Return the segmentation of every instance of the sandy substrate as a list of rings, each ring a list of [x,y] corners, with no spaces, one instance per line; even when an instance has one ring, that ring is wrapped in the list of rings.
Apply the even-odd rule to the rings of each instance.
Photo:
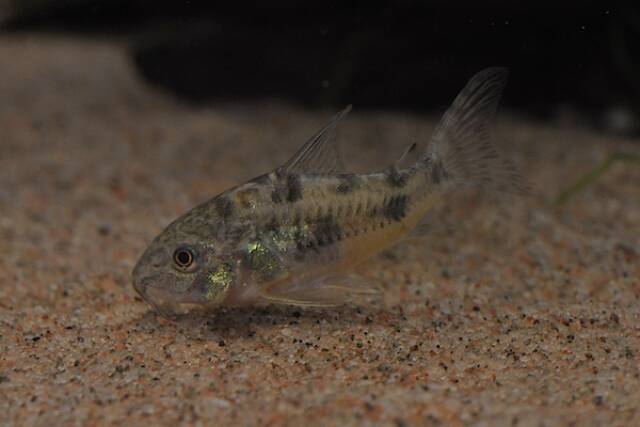
[[[132,291],[129,272],[150,239],[177,215],[229,186],[275,167],[333,113],[309,112],[282,105],[223,105],[204,110],[184,107],[141,84],[120,47],[106,43],[24,37],[0,39],[0,317],[0,425],[157,424],[312,425],[392,424],[396,425],[631,425],[640,415],[640,168],[631,164],[617,164],[601,180],[559,209],[550,202],[560,190],[614,151],[640,152],[639,143],[578,130],[550,128],[501,115],[495,139],[536,187],[529,198],[501,200],[470,194],[457,197],[432,212],[432,233],[379,255],[358,270],[384,288],[383,298],[331,309],[276,307],[195,312],[173,323],[158,317]],[[384,166],[411,141],[426,141],[435,121],[418,116],[358,113],[357,107],[339,133],[346,161],[356,172]]]

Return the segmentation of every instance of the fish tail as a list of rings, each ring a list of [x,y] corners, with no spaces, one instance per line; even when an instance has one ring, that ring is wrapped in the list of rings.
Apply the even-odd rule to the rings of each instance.
[[[494,67],[485,69],[473,77],[455,99],[453,103],[443,116],[435,130],[429,145],[418,161],[418,167],[427,170],[434,184],[442,184],[449,188],[475,187],[515,194],[527,193],[527,186],[512,164],[500,156],[490,140],[490,125],[495,115],[501,94],[507,82],[508,72],[506,68]]]

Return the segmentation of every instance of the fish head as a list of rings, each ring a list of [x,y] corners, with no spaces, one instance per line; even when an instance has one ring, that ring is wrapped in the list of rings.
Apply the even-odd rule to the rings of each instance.
[[[223,221],[205,207],[199,206],[175,221],[153,240],[138,261],[132,273],[133,286],[137,293],[159,313],[166,317],[174,317],[185,305],[218,305],[225,299],[235,279],[236,262],[224,253],[225,240],[219,237]]]

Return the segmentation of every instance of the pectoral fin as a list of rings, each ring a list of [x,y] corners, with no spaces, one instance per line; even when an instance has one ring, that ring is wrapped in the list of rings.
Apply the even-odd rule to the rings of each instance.
[[[374,295],[379,293],[379,290],[373,286],[371,282],[355,274],[336,274],[327,276],[311,281],[303,281],[284,284],[280,283],[263,291],[262,296],[265,300],[272,303],[314,307],[327,307],[336,306],[351,301],[359,296],[366,295]]]

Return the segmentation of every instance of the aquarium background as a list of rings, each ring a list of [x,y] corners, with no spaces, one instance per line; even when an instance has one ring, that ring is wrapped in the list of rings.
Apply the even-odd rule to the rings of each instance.
[[[10,426],[130,425],[357,426],[634,426],[640,419],[640,132],[639,128],[640,2],[584,1],[284,1],[246,2],[180,1],[0,0],[0,424]],[[338,126],[336,139],[347,173],[371,173],[411,163],[397,160],[415,143],[422,154],[443,112],[473,74],[495,64],[511,68],[510,82],[491,130],[491,142],[531,186],[524,196],[483,192],[478,186],[459,188],[434,203],[418,232],[355,268],[354,273],[380,291],[337,307],[249,306],[184,307],[190,311],[174,320],[162,318],[135,292],[131,272],[154,238],[184,213],[232,187],[274,170],[285,162],[338,111],[353,103],[353,110]],[[219,229],[216,220],[203,217],[203,228]],[[286,223],[286,213],[272,223]]]
[[[495,65],[508,66],[513,74],[504,100],[507,108],[544,120],[574,122],[604,130],[633,134],[639,132],[640,88],[640,4],[632,1],[429,1],[339,1],[319,2],[271,1],[210,2],[206,1],[38,0],[4,1],[3,28],[15,32],[35,30],[54,33],[72,33],[80,37],[117,37],[126,40],[139,73],[149,81],[188,103],[206,104],[222,101],[281,100],[310,107],[340,107],[350,103],[357,109],[440,111],[469,77],[484,67]]]

